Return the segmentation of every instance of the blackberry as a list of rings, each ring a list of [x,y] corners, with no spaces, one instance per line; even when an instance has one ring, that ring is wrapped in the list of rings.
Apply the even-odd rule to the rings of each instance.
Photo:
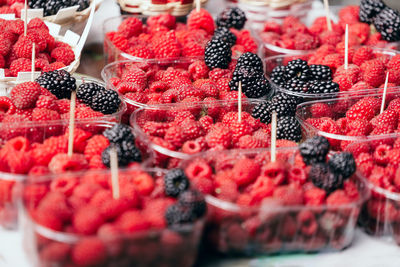
[[[360,21],[366,23],[370,24],[372,23],[375,16],[383,10],[386,6],[381,0],[361,0],[359,8],[359,17]]]
[[[272,112],[275,111],[277,112],[277,116],[278,118],[286,116],[294,116],[296,111],[297,104],[297,100],[293,97],[289,95],[285,94],[278,94],[273,97],[270,101],[266,102],[267,104],[267,109],[262,112],[261,111],[260,109],[257,109],[256,112],[253,116],[254,117],[254,115],[258,116],[263,116],[259,119],[264,123],[270,123],[271,121]],[[261,112],[260,115],[256,113]]]
[[[232,80],[229,83],[230,89],[236,91],[238,90],[239,82],[240,81],[242,85],[242,92],[249,98],[260,98],[267,95],[270,92],[271,88],[269,83],[262,72],[252,70],[248,70],[243,67],[239,69],[235,69]]]
[[[237,63],[235,67],[235,69],[245,68],[249,70],[253,70],[264,73],[263,67],[263,64],[261,58],[257,55],[253,53],[249,52],[245,52],[247,53],[242,54],[237,61]]]
[[[253,110],[252,112],[252,116],[257,119],[261,119],[259,120],[263,123],[269,123],[271,120],[271,114],[270,105],[270,101],[265,101],[267,102],[262,102],[256,105]]]
[[[299,93],[306,93],[309,91],[310,83],[306,81],[301,80],[297,78],[292,78],[294,79],[289,80],[284,87],[286,90]]]
[[[72,6],[79,5],[78,11],[81,11],[87,9],[90,5],[90,1],[88,0],[74,0]]]
[[[326,155],[328,154],[330,146],[329,142],[325,137],[319,136],[315,136],[313,137],[308,139],[299,146],[300,153],[302,157],[305,164],[307,165],[311,165],[316,163],[325,162],[326,160]]]
[[[300,80],[309,80],[311,77],[311,70],[306,61],[299,59],[289,61],[286,67],[286,71],[285,76],[289,79],[293,78],[297,78]]]
[[[76,79],[70,75],[67,71],[63,70],[54,70],[56,71],[46,72],[40,75],[35,81],[43,87],[47,89],[59,99],[70,98],[72,91],[76,90]]]
[[[312,75],[314,80],[332,80],[332,73],[331,69],[327,66],[323,65],[310,65],[309,68],[310,66],[311,75]]]
[[[399,41],[400,39],[400,12],[388,7],[386,7],[375,17],[373,22],[376,29],[382,35],[383,39],[390,42]]]
[[[223,27],[220,27],[216,29],[213,36],[213,39],[218,39],[223,41],[230,45],[231,47],[235,45],[237,37],[227,28]]]
[[[329,160],[328,162],[329,166],[333,172],[337,174],[342,176],[345,180],[351,176],[355,173],[356,169],[356,163],[354,159],[353,154],[349,152],[341,152],[343,153],[338,153],[333,155]]]
[[[141,162],[142,158],[141,156],[141,152],[137,149],[133,141],[129,141],[125,140],[120,143],[116,144],[113,144],[107,147],[102,153],[102,161],[105,166],[110,167],[110,150],[114,147],[117,153],[118,162],[118,166],[120,167],[124,167],[128,165],[129,163],[134,162]]]
[[[283,139],[292,141],[297,142],[299,142],[302,138],[301,128],[299,123],[295,117],[287,116],[286,117],[282,117],[277,120],[277,139]]]
[[[339,92],[339,86],[337,83],[330,81],[314,81],[310,84],[308,93],[313,94],[325,94],[330,93],[330,94]]]
[[[204,216],[206,212],[207,208],[207,206],[204,197],[199,191],[193,190],[187,190],[179,195],[179,197],[178,202],[181,206],[190,208],[195,216],[197,217],[195,218],[200,218]]]
[[[196,216],[191,208],[184,207],[178,204],[175,204],[168,207],[165,213],[165,218],[168,226],[174,226],[183,224],[187,223],[191,223],[195,221],[196,220]]]
[[[224,40],[215,39],[211,39],[207,44],[205,51],[205,62],[208,67],[212,69],[215,68],[227,69],[231,61],[232,53],[230,45],[223,41]]]
[[[89,105],[92,103],[92,99],[94,95],[95,95],[101,90],[105,90],[105,88],[95,83],[84,83],[79,86],[76,94],[77,98],[83,102],[84,104]]]
[[[222,11],[218,16],[216,22],[217,26],[219,27],[234,28],[240,30],[243,28],[247,19],[245,13],[240,9],[236,7],[230,7],[232,8],[227,8]]]
[[[130,141],[134,142],[135,139],[130,127],[124,124],[117,124],[112,127],[113,128],[106,129],[103,133],[104,136],[112,143],[120,143],[124,140]]]
[[[49,16],[57,14],[57,13],[60,9],[72,6],[72,2],[69,0],[61,0],[63,1],[57,0],[49,0],[48,2],[47,0],[44,6],[44,16]]]
[[[271,81],[277,85],[283,87],[286,85],[287,80],[285,75],[286,71],[286,67],[284,66],[278,66],[274,68],[271,73],[270,76]]]
[[[336,174],[331,171],[327,163],[316,163],[311,166],[309,173],[309,177],[315,186],[324,190],[329,194],[337,189],[341,188],[343,183],[343,179],[341,175]]]
[[[189,187],[189,181],[187,177],[182,169],[172,169],[167,172],[164,177],[164,182],[165,192],[167,196],[175,197],[179,196],[182,192],[186,191]]]
[[[111,114],[117,112],[121,103],[121,101],[119,98],[118,93],[112,90],[100,90],[93,96],[91,105],[90,106],[93,110],[98,111],[104,114]]]

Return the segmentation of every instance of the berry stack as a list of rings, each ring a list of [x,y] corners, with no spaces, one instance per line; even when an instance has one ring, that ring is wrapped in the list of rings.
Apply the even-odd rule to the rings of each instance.
[[[194,156],[182,164],[189,181],[207,196],[210,229],[208,241],[220,252],[238,254],[270,253],[296,251],[308,252],[326,250],[339,250],[350,244],[354,236],[355,224],[363,202],[368,194],[364,182],[355,175],[355,162],[351,153],[344,152],[327,157],[330,143],[323,137],[316,137],[306,141],[298,148],[277,149],[276,162],[270,162],[270,152],[263,150],[237,150],[209,152]]]
[[[119,194],[115,197],[111,184],[111,171],[84,171],[78,176],[74,173],[64,173],[54,174],[30,183],[24,188],[23,201],[29,217],[34,225],[27,230],[29,235],[33,238],[32,250],[37,256],[37,263],[41,266],[157,266],[162,263],[168,266],[178,266],[189,267],[193,265],[196,258],[204,222],[203,218],[207,208],[203,195],[190,188],[188,179],[181,170],[172,170],[168,172],[153,169],[145,169],[137,168],[118,171],[120,190]]]
[[[246,52],[251,52],[256,53],[258,46],[251,35],[249,30],[243,29],[246,19],[244,12],[237,8],[229,8],[222,11],[215,22],[208,10],[201,9],[200,11],[194,10],[188,15],[186,24],[176,21],[176,18],[169,14],[162,14],[154,16],[150,16],[145,22],[135,16],[125,16],[113,18],[105,22],[104,27],[106,32],[105,36],[104,47],[107,62],[112,62],[120,59],[155,58],[203,57],[208,41],[214,40],[207,50],[211,51],[222,50],[225,52],[220,51],[213,56],[221,55],[226,56],[226,53],[232,54],[237,57]],[[226,59],[214,59],[225,61],[226,69]],[[219,42],[215,40],[224,40]],[[225,65],[217,65],[220,67]]]

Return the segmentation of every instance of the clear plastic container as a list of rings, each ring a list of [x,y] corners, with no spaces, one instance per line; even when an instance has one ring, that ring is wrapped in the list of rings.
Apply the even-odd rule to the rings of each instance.
[[[156,228],[145,228],[129,231],[121,230],[117,227],[113,227],[114,231],[106,231],[115,224],[112,220],[99,227],[95,234],[77,234],[67,229],[57,231],[40,224],[36,219],[35,213],[38,204],[25,198],[24,205],[26,218],[28,223],[24,230],[25,247],[30,261],[35,266],[110,266],[176,266],[189,267],[193,265],[196,259],[199,245],[203,230],[204,220],[200,218],[193,223],[169,227],[164,226]],[[155,179],[162,179],[166,171],[159,169],[140,169],[119,170],[120,183],[125,179],[133,178],[137,175],[149,175]],[[53,187],[49,186],[59,179],[65,179],[69,176],[62,175],[43,176],[34,182],[27,182],[25,188],[31,190],[35,187],[39,189],[46,188],[51,191]],[[78,184],[85,175],[96,176],[106,179],[110,179],[112,173],[108,170],[97,172],[88,171],[81,173],[70,173],[72,179],[77,179]],[[95,249],[87,243],[93,244],[93,240],[97,245]],[[57,253],[52,249],[56,249]]]
[[[345,118],[347,110],[357,102],[365,97],[372,97],[381,101],[382,97],[382,93],[373,93],[372,94],[372,89],[370,94],[363,94],[350,96],[340,97],[336,99],[329,99],[306,102],[298,105],[296,112],[296,116],[303,129],[303,133],[307,139],[308,138],[317,135],[325,136],[330,142],[332,150],[343,150],[349,143],[365,140],[377,138],[377,135],[361,136],[349,136],[345,134],[341,134],[340,128],[337,134],[321,130],[313,125],[310,120],[321,118],[319,117],[315,117],[312,110],[315,105],[326,105],[331,112],[331,117],[330,118],[336,121],[341,118]],[[388,88],[386,99],[386,107],[390,102],[390,100],[400,97],[400,88],[397,87],[393,88]],[[383,90],[382,88],[378,90]]]
[[[384,136],[373,138],[360,142],[356,142],[349,145],[345,150],[354,151],[362,146],[362,151],[359,153],[360,157],[357,161],[357,171],[359,176],[364,178],[371,191],[371,197],[364,205],[359,218],[359,224],[365,232],[371,235],[381,237],[388,240],[394,241],[400,246],[400,191],[397,185],[396,168],[390,171],[396,164],[397,160],[394,156],[390,156],[390,152],[387,152],[387,162],[382,162],[379,155],[385,157],[385,153],[380,151],[383,147],[390,148],[391,151],[398,150],[399,134],[394,134],[390,136]],[[369,162],[364,161],[360,158],[365,157],[365,152],[371,155]]]
[[[24,174],[15,174],[8,170],[4,170],[0,172],[0,224],[3,228],[12,230],[18,228],[18,201],[21,197],[21,187],[23,182],[31,176]],[[8,140],[21,136],[29,140],[30,145],[34,145],[34,143],[42,144],[47,138],[63,135],[66,131],[68,129],[69,123],[64,121],[53,122],[19,123],[0,123],[0,139],[2,143],[1,149]],[[84,130],[93,134],[101,134],[104,130],[113,127],[114,123],[107,121],[75,121],[75,128]],[[152,151],[144,148],[139,142],[136,143],[142,154],[144,167],[152,163],[154,155]],[[34,163],[34,165],[41,165],[41,163],[39,164]],[[14,153],[16,152],[10,151],[8,153]],[[19,158],[15,160],[21,160],[20,156]],[[32,161],[33,161],[33,158],[28,158]],[[38,154],[35,158],[39,157]],[[52,152],[46,151],[48,153]]]
[[[308,51],[302,52],[301,51],[297,54],[287,55],[280,55],[276,56],[268,57],[264,59],[264,64],[266,72],[266,76],[269,81],[276,92],[281,92],[298,98],[301,102],[309,101],[325,99],[333,99],[339,97],[349,97],[356,94],[366,94],[375,93],[377,89],[375,88],[361,90],[355,91],[341,91],[338,93],[333,93],[315,94],[294,92],[286,89],[280,86],[272,81],[270,75],[274,68],[278,66],[286,66],[291,60],[300,59],[308,61],[311,56],[313,56],[313,52]],[[375,54],[380,55],[386,56],[390,58],[400,53],[394,50],[380,48],[373,48]]]
[[[140,141],[151,149],[155,151],[155,161],[156,166],[166,168],[172,168],[177,166],[181,160],[189,158],[191,154],[172,150],[155,143],[151,140],[151,136],[146,133],[143,129],[143,122],[153,121],[154,122],[164,122],[173,121],[177,113],[190,111],[193,114],[196,120],[207,114],[213,114],[217,112],[221,112],[238,111],[238,101],[216,101],[211,103],[209,102],[186,103],[178,104],[174,104],[154,105],[139,109],[132,113],[130,120],[130,124],[134,129],[135,133]],[[251,114],[253,109],[259,103],[264,102],[260,100],[242,100],[242,111]],[[221,121],[218,118],[214,121]],[[169,113],[169,111],[174,111],[174,113]]]
[[[237,204],[241,196],[251,194],[250,186],[261,185],[258,181],[243,188],[236,201],[225,194],[222,187],[215,187],[215,192],[206,196],[209,211],[205,235],[211,246],[221,253],[235,255],[273,254],[278,253],[336,251],[341,250],[351,245],[355,234],[356,223],[363,203],[369,196],[369,191],[364,181],[354,174],[350,179],[358,189],[359,197],[353,199],[351,203],[331,205],[327,204],[315,205],[295,204],[283,204],[281,197],[272,197],[273,193],[268,194],[261,200],[261,204],[252,206]],[[194,162],[207,162],[212,170],[211,179],[217,180],[216,176],[217,170],[232,172],[234,163],[245,158],[257,160],[263,166],[270,161],[270,152],[263,150],[236,150],[199,153],[181,164],[184,169]],[[277,160],[285,161],[289,164],[294,164],[297,147],[291,148],[277,148]],[[306,182],[296,190],[298,193],[310,185]],[[261,173],[258,177],[262,178],[262,166]]]

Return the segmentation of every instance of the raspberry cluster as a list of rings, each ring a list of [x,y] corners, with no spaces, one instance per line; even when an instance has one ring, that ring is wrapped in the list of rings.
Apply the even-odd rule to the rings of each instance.
[[[306,141],[300,148],[300,154],[294,150],[278,150],[276,162],[270,162],[270,152],[241,152],[237,150],[215,153],[207,153],[206,156],[193,159],[185,166],[185,172],[190,181],[205,194],[211,195],[218,200],[211,201],[210,208],[212,212],[210,218],[210,226],[214,231],[209,232],[215,235],[211,240],[218,240],[217,249],[222,252],[242,252],[251,247],[256,250],[268,247],[268,251],[278,251],[283,247],[295,250],[310,251],[318,250],[324,247],[333,247],[340,248],[346,246],[346,242],[342,238],[344,231],[349,224],[354,224],[360,210],[360,206],[356,207],[348,206],[362,198],[362,192],[358,186],[358,181],[353,175],[355,168],[355,162],[350,153],[334,154],[326,163],[326,158],[329,148],[329,142],[322,137]],[[237,207],[224,209],[226,202]],[[291,210],[290,206],[305,207]],[[324,206],[325,213],[318,208]],[[304,164],[312,162],[311,166]],[[236,212],[241,215],[235,217]]]
[[[8,20],[0,19],[0,68],[4,68],[5,76],[10,77],[16,77],[19,72],[28,72],[32,71],[31,59],[32,55],[33,44],[35,44],[35,71],[50,71],[62,68],[71,64],[75,59],[75,54],[71,47],[67,44],[57,40],[49,33],[49,29],[42,20],[38,18],[34,18],[28,23],[26,36],[24,36],[24,23],[21,19],[13,20]]]
[[[176,21],[175,17],[169,14],[163,14],[149,17],[145,24],[139,19],[135,17],[131,17],[126,19],[119,25],[117,30],[106,33],[105,48],[110,57],[114,57],[115,49],[109,46],[108,41],[119,50],[135,57],[142,58],[168,58],[189,57],[203,57],[206,45],[213,35],[216,27],[211,14],[202,8],[200,11],[193,10],[188,16],[186,24],[182,23]],[[223,27],[235,39],[231,46],[232,54],[237,55],[246,52],[257,52],[257,44],[251,35],[249,30],[239,28],[231,22],[225,23]],[[231,13],[227,15],[235,15]]]
[[[24,0],[2,0],[0,3],[0,14],[15,14],[16,17],[21,17],[21,10],[24,9]]]
[[[140,110],[135,113],[136,117],[132,123],[144,134],[151,140],[152,144],[161,147],[170,151],[176,151],[188,154],[193,154],[208,150],[219,150],[235,148],[257,148],[268,147],[270,144],[270,136],[271,126],[260,122],[260,120],[252,117],[251,113],[254,108],[254,103],[243,102],[241,122],[238,121],[237,103],[233,102],[228,102],[223,104],[213,101],[207,101],[202,104],[185,104],[171,109],[167,107],[159,110],[149,109]],[[174,160],[164,154],[157,153],[156,157],[156,162],[157,166],[163,166],[169,168],[175,167],[180,161]],[[292,146],[297,143],[287,140],[278,142],[278,146]]]
[[[264,43],[282,48],[294,50],[312,50],[324,45],[331,45],[339,48],[344,47],[345,37],[345,28],[347,23],[349,26],[349,44],[356,45],[367,45],[383,47],[387,46],[389,41],[393,41],[385,37],[383,30],[378,32],[372,32],[368,23],[359,20],[359,7],[349,5],[340,10],[338,24],[331,21],[332,27],[332,32],[327,29],[326,17],[319,17],[308,27],[297,18],[290,16],[285,18],[282,24],[272,21],[267,21],[262,32],[259,34]],[[390,26],[385,29],[390,32]]]
[[[140,263],[144,266],[156,265],[160,262],[171,264],[188,264],[196,259],[197,246],[202,228],[202,224],[195,224],[206,213],[206,204],[203,196],[196,191],[187,188],[174,197],[167,195],[167,183],[177,175],[172,171],[166,173],[164,177],[159,177],[156,172],[147,172],[140,169],[129,169],[119,172],[120,195],[117,199],[113,197],[110,172],[85,171],[78,177],[64,173],[55,176],[50,181],[28,184],[24,189],[24,202],[30,216],[36,224],[46,227],[47,231],[68,232],[69,236],[77,237],[73,243],[55,240],[50,241],[44,232],[35,231],[36,241],[35,246],[41,263],[46,265],[71,266],[108,266],[112,264],[120,264],[133,263],[140,259]],[[195,229],[187,230],[188,223],[192,224]],[[186,251],[185,257],[181,257],[181,251]]]

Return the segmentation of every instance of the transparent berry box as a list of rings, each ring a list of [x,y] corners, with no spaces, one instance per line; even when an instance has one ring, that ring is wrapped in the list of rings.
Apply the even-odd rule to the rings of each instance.
[[[365,232],[371,235],[381,237],[395,242],[400,246],[400,208],[399,171],[397,171],[400,139],[398,134],[394,134],[390,136],[384,136],[373,138],[360,142],[356,142],[349,145],[345,150],[352,151],[356,151],[355,156],[358,175],[364,178],[371,192],[371,196],[363,206],[359,220],[359,224]]]
[[[352,96],[343,96],[336,99],[329,99],[306,102],[298,105],[296,112],[296,117],[301,125],[304,135],[307,138],[317,135],[325,136],[329,141],[331,145],[331,149],[338,151],[345,150],[348,145],[354,142],[365,141],[392,134],[397,131],[397,127],[387,127],[383,124],[379,122],[380,118],[386,116],[385,114],[397,112],[395,107],[400,95],[400,87],[387,88],[384,114],[380,117],[380,109],[382,102],[382,88],[378,89],[371,89],[369,94],[356,94]],[[374,117],[367,120],[357,116],[357,109],[360,103],[367,99],[376,103]],[[348,116],[352,116],[350,120]],[[349,115],[350,110],[352,115]]]
[[[107,170],[78,172],[60,175],[41,176],[34,181],[28,180],[25,185],[24,208],[27,222],[24,232],[24,244],[29,260],[36,266],[111,266],[178,266],[189,267],[193,265],[196,259],[199,245],[203,230],[204,221],[201,217],[192,223],[173,225],[166,225],[155,220],[160,215],[153,209],[153,215],[148,217],[143,214],[150,211],[145,206],[142,210],[132,207],[124,212],[120,210],[108,210],[114,217],[99,224],[99,220],[89,221],[86,226],[78,222],[78,215],[84,220],[81,210],[89,207],[96,210],[99,217],[103,216],[101,210],[103,203],[122,203],[126,201],[132,202],[134,198],[143,198],[134,200],[144,202],[161,200],[171,203],[171,199],[164,196],[157,186],[154,189],[152,195],[145,196],[141,195],[149,184],[134,184],[141,188],[134,194],[124,195],[133,188],[131,182],[144,176],[155,181],[163,178],[165,171],[160,169],[133,168],[133,169],[118,170],[121,199],[106,199],[97,206],[90,204],[102,192],[108,192],[111,198],[111,172]],[[51,195],[56,195],[69,201],[73,208],[64,210],[64,218],[68,215],[72,221],[64,220],[64,228],[51,220],[46,220],[54,215],[50,213],[46,219],[40,219],[40,214],[45,199]],[[90,202],[71,201],[79,194],[68,194],[71,179],[75,187],[84,186],[91,182],[100,184],[99,194],[88,191],[79,197],[89,197]],[[36,198],[28,193],[34,191],[45,191],[42,199]],[[58,211],[62,212],[65,202],[60,201]],[[128,218],[133,213],[141,214],[144,216]],[[60,215],[54,219],[60,221]],[[93,212],[86,212],[94,216]]]
[[[185,141],[183,145],[177,146],[165,141],[166,130],[176,122],[182,120],[177,125],[183,125],[182,123],[185,119],[184,115],[195,119],[194,121],[201,124],[202,117],[212,117],[212,123],[221,123],[223,115],[230,112],[238,112],[238,101],[215,101],[213,102],[206,102],[154,105],[139,109],[132,113],[129,124],[133,127],[138,140],[149,147],[150,149],[155,151],[155,158],[154,162],[155,166],[169,169],[177,166],[181,160],[186,159],[191,155],[206,150],[219,150],[222,148],[217,145],[213,147],[207,145],[206,137],[206,133],[196,138]],[[264,103],[260,100],[242,100],[242,120],[247,120],[256,123],[262,123],[250,116],[258,103]],[[269,145],[270,138],[265,137],[266,139],[261,147],[265,147]],[[236,144],[230,144],[225,148],[230,148],[240,144],[236,139]],[[157,127],[165,123],[166,128],[161,127],[157,132]],[[201,133],[197,129],[196,134]],[[155,127],[149,125],[153,123]]]
[[[214,191],[209,190],[206,199],[208,206],[208,213],[205,236],[211,247],[223,254],[238,255],[271,254],[297,252],[309,252],[336,251],[344,249],[350,246],[354,238],[357,220],[363,203],[369,196],[369,191],[362,179],[355,175],[348,179],[352,184],[352,188],[358,192],[358,197],[353,198],[350,202],[331,202],[328,195],[325,202],[311,204],[313,196],[308,194],[313,186],[309,181],[274,187],[270,185],[280,180],[265,181],[262,183],[258,180],[270,174],[262,174],[263,168],[257,179],[240,193],[233,193],[232,188],[223,186],[225,179],[229,179],[241,172],[234,168],[236,162],[246,162],[250,159],[263,164],[270,164],[270,152],[263,149],[248,150],[211,151],[195,155],[181,164],[190,180],[194,182],[198,179],[211,180],[204,175],[211,173],[211,178],[215,186]],[[298,148],[277,148],[277,161],[284,161],[291,166],[297,160]],[[299,203],[298,193],[304,194],[303,204]],[[289,193],[285,196],[282,192],[278,193],[284,187]],[[202,189],[207,191],[206,183],[197,182],[203,185]],[[211,169],[205,168],[204,164],[209,165]],[[259,196],[251,194],[254,192],[258,192]],[[257,191],[254,187],[262,186]],[[257,204],[250,204],[257,200]]]
[[[355,89],[349,88],[347,91],[341,90],[337,93],[326,93],[316,94],[304,92],[296,92],[288,89],[276,83],[271,80],[271,74],[274,68],[280,66],[287,66],[288,62],[298,59],[308,61],[314,56],[315,52],[311,51],[300,51],[299,53],[290,55],[280,55],[268,57],[264,59],[264,64],[266,72],[266,76],[269,81],[271,85],[274,89],[275,93],[281,93],[289,95],[298,98],[300,102],[313,101],[327,99],[332,99],[340,97],[348,97],[353,95],[374,93],[376,90],[375,86],[366,85],[361,89]],[[375,56],[384,57],[389,59],[399,54],[399,52],[391,49],[371,47]],[[336,73],[332,73],[333,76]],[[358,84],[354,83],[353,85]]]
[[[0,225],[5,229],[14,230],[18,228],[18,217],[19,207],[18,202],[21,198],[22,186],[25,181],[37,176],[57,171],[59,173],[60,169],[51,162],[57,153],[67,153],[67,139],[69,124],[64,121],[53,122],[31,123],[0,123],[0,138],[1,142],[0,151],[1,156],[0,189]],[[106,129],[112,128],[115,124],[108,121],[76,121],[74,135],[74,155],[76,154],[80,156],[64,166],[59,166],[65,172],[88,168],[105,168],[101,161],[101,156],[96,160],[86,160],[84,154],[84,150],[91,137],[102,134]],[[153,161],[153,152],[147,149],[143,149],[140,143],[136,141],[136,146],[140,149],[143,163],[144,167]],[[96,154],[96,150],[91,152]],[[51,165],[53,170],[49,170]]]

